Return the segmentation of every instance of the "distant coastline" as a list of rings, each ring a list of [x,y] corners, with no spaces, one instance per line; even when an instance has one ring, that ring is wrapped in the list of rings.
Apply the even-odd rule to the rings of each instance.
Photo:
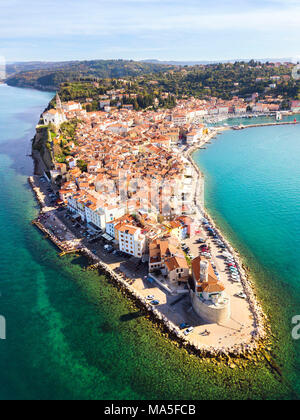
[[[57,87],[53,86],[44,86],[40,84],[35,84],[33,85],[28,83],[28,84],[22,82],[20,83],[14,83],[9,79],[8,79],[2,83],[5,84],[9,86],[19,88],[23,88],[35,90],[45,92],[55,92],[57,89]]]

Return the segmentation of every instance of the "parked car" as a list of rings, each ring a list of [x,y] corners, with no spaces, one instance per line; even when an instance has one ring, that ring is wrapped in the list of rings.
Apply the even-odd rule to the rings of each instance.
[[[150,303],[154,306],[158,306],[160,303],[160,301],[158,300],[154,300]]]
[[[241,293],[237,293],[235,296],[240,298],[243,299],[247,299],[247,295],[243,292],[239,292]]]
[[[113,251],[113,246],[109,245],[105,245],[104,248],[108,253],[114,252]]]
[[[185,336],[187,336],[195,330],[193,329],[195,328],[191,327],[187,329],[184,333]]]
[[[184,323],[180,324],[179,328],[182,330],[190,328],[190,325],[186,324],[187,323]]]

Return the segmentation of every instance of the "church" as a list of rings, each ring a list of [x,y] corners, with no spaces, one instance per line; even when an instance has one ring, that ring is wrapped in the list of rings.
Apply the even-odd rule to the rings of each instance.
[[[62,124],[67,121],[67,119],[65,115],[59,95],[57,93],[56,98],[56,109],[49,109],[51,110],[45,112],[43,115],[44,124],[47,125],[52,124],[58,127]]]

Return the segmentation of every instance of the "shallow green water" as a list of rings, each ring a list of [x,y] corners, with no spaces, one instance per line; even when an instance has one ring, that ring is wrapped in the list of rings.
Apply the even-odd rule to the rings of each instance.
[[[85,260],[70,258],[59,259],[55,248],[29,223],[37,215],[37,208],[27,184],[27,176],[32,173],[32,162],[26,155],[30,150],[30,140],[34,133],[34,124],[52,96],[46,93],[0,86],[0,241],[1,253],[0,278],[0,314],[7,318],[7,340],[0,342],[0,399],[177,399],[256,398],[281,398],[296,397],[288,382],[280,383],[277,376],[264,364],[257,366],[250,364],[246,370],[233,371],[225,367],[216,367],[189,354],[171,343],[114,287],[98,275],[84,271]]]

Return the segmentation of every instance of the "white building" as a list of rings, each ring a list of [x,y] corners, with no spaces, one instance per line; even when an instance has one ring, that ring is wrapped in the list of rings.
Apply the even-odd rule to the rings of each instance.
[[[104,213],[102,209],[99,205],[91,203],[92,204],[88,204],[85,206],[85,210],[86,222],[89,224],[91,224],[103,230],[105,227],[105,217]]]
[[[127,125],[120,123],[117,123],[107,126],[107,130],[110,131],[115,134],[120,135],[125,134],[127,133],[129,129]]]
[[[195,117],[206,117],[204,116],[208,115],[208,111],[205,109],[199,109],[195,111]]]
[[[103,109],[107,106],[110,106],[111,102],[108,98],[107,100],[101,100],[99,104],[101,109]]]
[[[211,108],[208,110],[208,114],[211,115],[218,115],[219,113],[219,109],[217,108]]]
[[[120,222],[116,221],[108,221],[106,224],[106,233],[110,236],[115,239],[116,238],[115,233],[115,226]]]
[[[226,106],[219,106],[218,111],[219,114],[221,115],[225,115],[229,113],[229,108]]]
[[[106,228],[106,223],[122,216],[125,214],[125,207],[117,205],[113,206],[106,205],[94,196],[85,191],[80,191],[68,198],[68,208],[74,213],[80,216],[82,220],[94,225],[100,229],[105,230]]]
[[[247,112],[247,106],[235,106],[234,108],[235,114],[246,114]]]
[[[67,121],[65,114],[62,111],[54,109],[51,109],[43,114],[43,116],[44,124],[47,125],[52,124],[58,127],[62,124]]]
[[[71,157],[67,157],[66,160],[67,163],[71,169],[76,167],[77,165],[77,163],[78,159],[76,158]]]
[[[142,232],[140,228],[130,225],[123,225],[117,228],[119,235],[119,249],[123,252],[133,256],[137,258],[142,258],[145,252],[146,248],[147,241],[146,240],[146,236],[142,234]]]
[[[204,127],[199,127],[201,128],[194,129],[187,133],[186,138],[187,143],[190,144],[196,143],[199,141],[203,134],[203,131]]]
[[[68,112],[77,110],[81,110],[82,108],[81,104],[77,102],[71,101],[61,104],[64,111]]]
[[[181,126],[186,124],[187,122],[187,116],[186,114],[182,112],[183,113],[174,113],[172,117],[172,120],[175,126]]]

